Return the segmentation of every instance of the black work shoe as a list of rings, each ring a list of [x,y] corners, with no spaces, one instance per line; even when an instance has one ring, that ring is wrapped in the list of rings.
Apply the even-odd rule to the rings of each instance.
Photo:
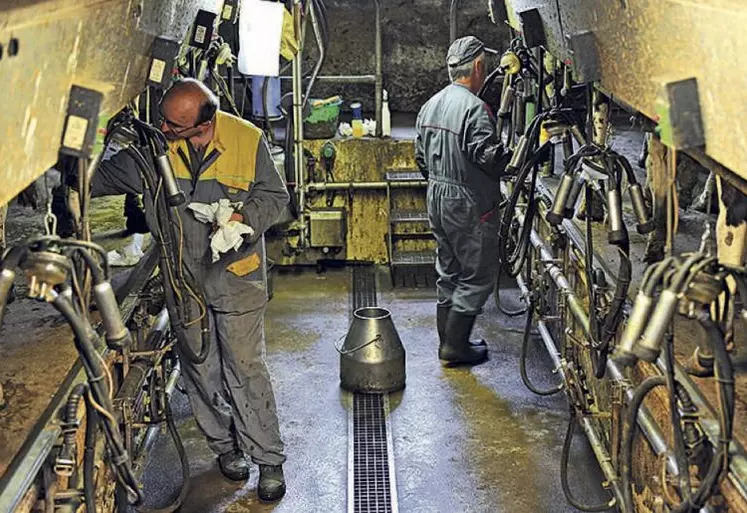
[[[244,481],[248,480],[250,473],[249,463],[246,458],[243,452],[239,450],[234,450],[223,454],[218,457],[219,468],[224,476],[233,481]]]
[[[437,307],[437,329],[439,337],[439,354],[441,353],[445,338],[446,324],[451,307],[438,304]],[[468,342],[473,346],[486,346],[487,344],[484,340],[480,339],[475,341],[471,340]]]
[[[285,494],[286,488],[282,465],[275,466],[265,465],[259,465],[260,474],[258,483],[257,492],[259,499],[266,502],[273,502],[282,498]]]
[[[487,359],[487,347],[470,344],[469,337],[477,316],[463,314],[450,310],[446,324],[444,344],[439,349],[439,358],[445,366],[450,366],[461,365],[465,364],[472,365],[480,363]]]

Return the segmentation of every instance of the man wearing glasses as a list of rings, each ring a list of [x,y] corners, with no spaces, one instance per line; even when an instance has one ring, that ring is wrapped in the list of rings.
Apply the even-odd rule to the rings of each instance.
[[[210,316],[212,341],[207,360],[201,364],[193,364],[183,357],[184,378],[193,413],[211,448],[217,454],[220,470],[230,479],[242,481],[249,478],[248,456],[259,468],[258,496],[265,501],[279,500],[286,493],[282,465],[285,459],[270,376],[264,360],[264,315],[267,299],[263,233],[275,222],[289,198],[262,131],[244,120],[220,111],[218,100],[208,88],[196,80],[187,79],[176,83],[166,92],[160,105],[161,129],[169,143],[168,156],[180,187],[187,197],[187,203],[180,207],[184,238],[184,264],[203,288]],[[254,231],[239,249],[222,255],[217,262],[212,263],[210,242],[213,227],[197,220],[186,205],[195,202],[210,204],[224,198],[242,205],[230,218],[250,226]],[[109,148],[91,182],[92,196],[143,192],[143,184],[135,162],[125,151],[114,153]]]

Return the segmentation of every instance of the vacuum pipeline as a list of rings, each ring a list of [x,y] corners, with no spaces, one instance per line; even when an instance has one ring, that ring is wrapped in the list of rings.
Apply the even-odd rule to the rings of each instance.
[[[562,270],[555,262],[557,261],[534,229],[532,229],[530,236],[531,243],[538,252],[546,272],[550,275],[553,280],[564,296],[571,312],[576,321],[579,323],[587,338],[591,338],[590,322],[585,310],[582,302],[576,295],[567,279],[564,275]],[[517,216],[519,223],[523,225],[525,221],[524,214],[517,211]]]
[[[324,75],[316,77],[316,82],[319,83],[353,84],[376,84],[376,75],[347,75],[333,76]],[[294,77],[290,76],[280,76],[281,80],[293,80]],[[302,80],[309,80],[307,77]]]
[[[393,188],[418,188],[425,187],[428,182],[414,180],[412,181],[384,182],[315,182],[309,183],[306,187],[308,191],[320,191],[343,190],[369,190]]]
[[[618,476],[612,464],[610,456],[595,428],[590,417],[583,415],[579,415],[579,422],[590,444],[607,482],[611,485],[616,504],[623,504],[623,497]],[[546,348],[563,381],[567,384],[567,378],[554,341],[551,334],[544,321],[538,321],[537,327]]]

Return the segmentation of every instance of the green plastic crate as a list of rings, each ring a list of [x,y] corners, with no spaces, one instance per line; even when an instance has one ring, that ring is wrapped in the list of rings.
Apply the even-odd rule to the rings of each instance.
[[[304,120],[304,137],[307,139],[326,139],[335,137],[339,125],[340,107],[342,104],[342,99],[338,97],[336,100],[318,106],[314,106],[314,102],[319,101],[314,99],[309,100],[311,110],[308,116]]]

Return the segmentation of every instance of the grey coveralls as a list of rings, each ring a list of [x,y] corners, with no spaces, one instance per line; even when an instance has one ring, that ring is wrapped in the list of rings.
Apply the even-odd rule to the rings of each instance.
[[[428,182],[427,199],[429,222],[437,243],[437,288],[439,305],[451,307],[454,311],[466,315],[478,315],[494,287],[498,264],[498,205],[500,201],[499,179],[507,163],[508,156],[498,138],[492,116],[487,106],[466,87],[459,84],[451,84],[438,93],[425,104],[419,113],[416,124],[416,163]]]
[[[285,186],[273,162],[269,148],[262,132],[248,122],[222,112],[217,112],[214,139],[206,149],[202,166],[197,170],[190,169],[195,158],[184,141],[169,143],[169,157],[179,184],[188,201],[179,208],[183,224],[183,262],[204,290],[210,319],[212,344],[206,362],[195,365],[182,358],[185,382],[193,413],[211,448],[218,455],[240,448],[257,464],[280,465],[285,459],[270,376],[265,362],[264,315],[267,302],[264,233],[277,218],[289,199]],[[212,203],[222,198],[243,203],[244,222],[256,231],[237,251],[230,250],[215,263],[211,261],[210,237],[213,227],[198,221],[186,207],[191,202]],[[92,181],[92,196],[143,192],[143,183],[135,162],[128,153],[109,147]],[[152,198],[146,193],[144,201],[149,228],[155,227]],[[199,350],[198,323],[190,333],[194,352]]]

